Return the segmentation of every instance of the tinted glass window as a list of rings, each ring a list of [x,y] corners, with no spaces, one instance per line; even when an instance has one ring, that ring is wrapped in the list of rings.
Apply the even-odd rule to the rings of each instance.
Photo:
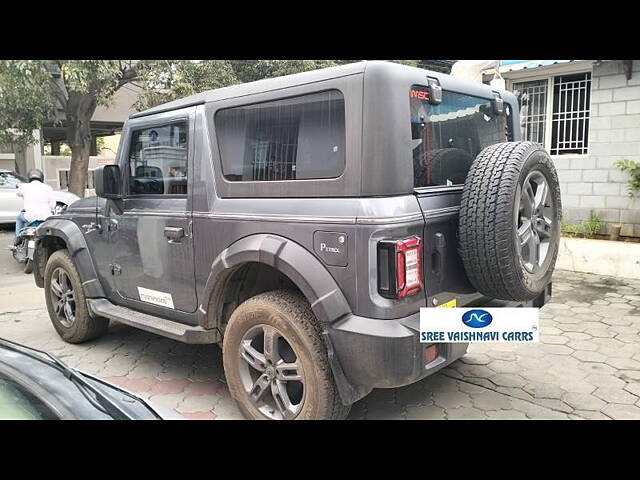
[[[40,400],[19,384],[1,373],[0,375],[0,419],[11,419],[16,420],[20,419],[37,420],[47,420],[58,419],[58,417]]]
[[[215,126],[221,154],[223,175],[229,181],[267,181],[334,178],[343,173],[345,162],[345,112],[343,95],[338,91],[331,91],[221,110],[215,115]]]
[[[442,104],[433,105],[428,102],[427,88],[422,86],[413,86],[410,94],[411,116],[411,125],[413,144],[414,186],[419,187],[451,185],[463,184],[473,160],[483,148],[495,143],[507,141],[507,124],[505,115],[496,115],[493,110],[492,102],[486,99],[462,94],[444,91]]]
[[[187,194],[187,121],[175,123],[133,131],[129,154],[129,193],[134,194],[146,194],[183,195]]]

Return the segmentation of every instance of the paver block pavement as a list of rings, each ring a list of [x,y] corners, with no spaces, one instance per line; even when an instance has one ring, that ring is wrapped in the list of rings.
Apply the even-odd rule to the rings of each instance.
[[[631,405],[609,404],[602,408],[602,412],[608,416],[614,419],[619,420],[640,420],[640,407]]]
[[[412,385],[395,389],[377,390],[354,405],[349,418],[442,419],[468,418],[511,419],[575,419],[640,418],[640,312],[640,282],[558,271],[554,275],[554,298],[541,311],[541,344],[473,344],[465,357],[434,375]],[[113,323],[105,337],[79,345],[68,345],[59,338],[43,307],[26,305],[18,313],[0,313],[0,337],[51,351],[70,364],[140,395],[151,403],[173,409],[190,419],[229,419],[242,417],[225,384],[220,347],[208,345],[188,345]],[[5,292],[0,285],[0,299]],[[615,298],[625,302],[609,301]]]
[[[640,400],[637,396],[622,389],[614,388],[599,388],[593,392],[593,395],[603,400],[607,403],[623,404],[627,404],[632,405],[636,403]]]

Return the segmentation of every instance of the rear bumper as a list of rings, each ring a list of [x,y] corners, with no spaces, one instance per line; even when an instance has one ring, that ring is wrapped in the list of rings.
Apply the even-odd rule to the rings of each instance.
[[[327,332],[331,343],[332,361],[336,360],[341,370],[340,375],[336,375],[343,400],[351,403],[364,395],[374,388],[393,388],[407,385],[426,377],[442,369],[464,355],[468,347],[468,343],[438,343],[438,356],[427,364],[425,351],[431,344],[420,342],[420,313],[416,313],[400,319],[382,320],[350,315],[330,325]],[[528,302],[507,302],[492,300],[486,298],[477,302],[472,306],[513,307],[542,307],[551,297],[551,283],[546,290],[535,300]],[[351,388],[343,389],[340,384],[344,379]],[[353,394],[345,394],[347,390]]]
[[[352,315],[331,325],[328,332],[334,352],[348,382],[353,386],[365,391],[375,388],[390,388],[408,385],[440,370],[465,354],[468,344],[438,344],[439,348],[438,356],[425,366],[425,350],[430,344],[420,343],[419,337],[420,325],[420,314],[418,312],[408,317],[394,320],[371,319]]]

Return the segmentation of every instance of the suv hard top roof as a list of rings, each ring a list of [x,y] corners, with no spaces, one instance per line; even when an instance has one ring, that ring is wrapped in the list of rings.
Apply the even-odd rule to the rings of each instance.
[[[224,99],[235,98],[248,95],[276,90],[356,74],[364,72],[367,61],[309,71],[305,72],[244,83],[207,91],[160,105],[131,115],[130,118],[135,118],[182,108]]]
[[[180,99],[162,104],[146,110],[132,114],[129,118],[136,118],[220,100],[229,99],[293,87],[351,75],[361,74],[368,70],[375,74],[390,74],[402,72],[420,72],[421,76],[426,75],[437,78],[441,81],[445,80],[446,84],[453,90],[466,92],[472,95],[490,96],[496,89],[486,85],[472,82],[441,73],[386,61],[363,61],[354,63],[261,80],[229,86],[203,92]]]

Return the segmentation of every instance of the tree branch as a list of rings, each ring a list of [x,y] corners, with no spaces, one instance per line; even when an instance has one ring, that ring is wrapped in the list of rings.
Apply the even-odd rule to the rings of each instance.
[[[139,72],[141,65],[141,61],[138,61],[137,63],[128,67],[121,71],[122,75],[117,84],[116,90],[120,88],[124,85],[132,82],[138,79]]]

